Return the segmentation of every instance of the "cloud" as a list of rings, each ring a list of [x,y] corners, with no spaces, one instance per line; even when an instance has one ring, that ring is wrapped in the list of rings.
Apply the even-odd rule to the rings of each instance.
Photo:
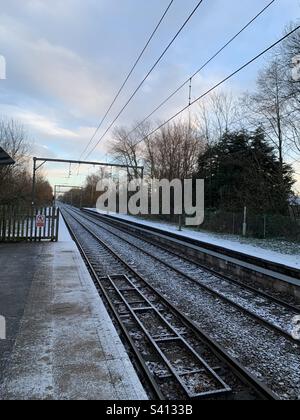
[[[34,39],[30,31],[21,25],[17,25],[9,18],[4,19],[4,24],[2,19],[2,24],[0,28],[0,37],[5,40],[3,45],[7,44],[8,81],[10,78],[14,84],[17,80],[17,84],[27,94],[50,98],[61,103],[77,116],[91,115],[98,116],[110,97],[110,86],[98,66],[88,62],[73,51],[62,46],[53,44],[44,38]]]
[[[160,0],[116,0],[112,2],[108,0],[22,0],[0,0],[0,52],[7,60],[7,80],[0,84],[1,105],[0,112],[21,120],[25,124],[39,149],[36,153],[72,158],[78,157],[93,134],[96,127],[159,18],[167,3]],[[177,40],[119,120],[118,124],[130,126],[147,115],[166,97],[216,51],[262,7],[262,0],[255,0],[246,3],[235,0],[212,0],[205,2]],[[285,25],[299,14],[298,0],[287,0],[277,3],[249,30],[193,81],[193,96],[198,96],[264,47],[278,38]],[[153,64],[183,22],[188,13],[196,5],[196,0],[176,1],[161,27],[100,132],[99,137]],[[167,119],[188,102],[188,86],[154,116],[154,121]],[[232,90],[237,93],[255,83],[257,66],[254,66],[226,85],[226,89]],[[91,157],[99,160],[107,153],[111,137],[110,133]]]
[[[79,134],[69,129],[61,127],[58,121],[51,117],[28,110],[28,111],[23,108],[12,105],[5,105],[1,104],[0,107],[0,111],[3,116],[4,114],[9,118],[14,119],[18,121],[24,125],[27,129],[39,134],[39,137],[44,136],[52,138],[52,137],[67,138],[75,138],[79,136]]]
[[[50,137],[56,137],[71,138],[78,137],[78,134],[71,130],[62,128],[58,126],[57,122],[53,121],[46,117],[32,112],[28,112],[24,111],[16,115],[18,119],[22,121],[40,133]]]
[[[44,145],[33,143],[31,149],[32,149],[31,152],[32,156],[41,157],[46,157],[56,159],[57,157],[58,156],[54,153],[52,151],[47,145]]]

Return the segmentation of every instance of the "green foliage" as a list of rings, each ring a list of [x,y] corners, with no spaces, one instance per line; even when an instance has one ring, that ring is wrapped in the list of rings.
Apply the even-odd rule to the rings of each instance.
[[[293,173],[291,167],[287,165],[282,166],[272,146],[268,145],[263,130],[259,129],[253,133],[245,131],[239,132],[227,132],[217,144],[207,148],[204,154],[200,155],[198,163],[198,177],[205,179],[206,191],[206,207],[239,212],[246,206],[249,210],[256,214],[287,214],[289,199],[292,193],[293,179]]]

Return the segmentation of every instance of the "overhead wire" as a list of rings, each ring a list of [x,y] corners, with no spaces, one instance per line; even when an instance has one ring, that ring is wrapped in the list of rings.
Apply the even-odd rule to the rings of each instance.
[[[172,39],[159,57],[143,79],[138,86],[134,91],[120,111],[104,133],[93,147],[86,157],[86,160],[91,155],[105,137],[110,130],[122,114],[128,106],[149,77],[154,70],[163,58],[170,48],[186,26],[195,14],[203,2],[205,0],[200,0],[190,14],[183,24]]]
[[[240,67],[235,71],[198,97],[167,120],[149,133],[143,138],[136,143],[136,145],[140,143],[152,135],[180,115],[185,111],[208,95],[219,87],[224,84],[246,68],[248,67],[260,58],[273,49],[282,42],[293,34],[300,29],[300,25],[291,31],[267,48],[246,63]]]
[[[111,110],[122,92],[124,88],[134,71],[147,49],[158,30],[165,18],[175,0],[171,0],[163,14],[160,19],[154,30],[151,34],[145,45],[142,50],[134,64],[129,72],[121,86],[107,110],[94,133],[84,150],[80,156],[79,161],[82,158],[92,143],[98,132],[102,126]]]
[[[269,3],[257,14],[240,30],[228,41],[209,59],[196,71],[190,76],[163,101],[132,130],[128,133],[128,137],[139,128],[159,110],[167,103],[189,83],[203,70],[231,44],[249,27],[264,13],[269,9],[276,0],[273,0]]]

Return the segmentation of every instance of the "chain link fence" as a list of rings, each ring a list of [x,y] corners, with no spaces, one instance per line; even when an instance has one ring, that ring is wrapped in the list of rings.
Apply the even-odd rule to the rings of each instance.
[[[246,221],[246,236],[249,237],[263,239],[280,239],[297,242],[300,242],[300,219],[296,219],[288,216],[274,215],[258,215],[248,214]],[[217,211],[206,211],[204,224],[199,227],[202,230],[216,233],[238,235],[243,235],[244,213],[232,213],[219,210]]]
[[[283,240],[293,242],[300,243],[300,218],[290,216],[272,215],[256,215],[247,213],[245,232],[244,229],[244,212],[228,212],[220,210],[205,210],[205,216],[204,223],[198,227],[198,231],[205,231],[213,233],[241,236],[245,236],[249,238]],[[146,216],[142,215],[141,219],[149,221],[162,223],[167,222],[179,226],[179,215],[158,215],[154,216],[152,215]],[[185,217],[182,217],[182,225],[184,228],[184,221]],[[193,229],[197,230],[197,226]]]

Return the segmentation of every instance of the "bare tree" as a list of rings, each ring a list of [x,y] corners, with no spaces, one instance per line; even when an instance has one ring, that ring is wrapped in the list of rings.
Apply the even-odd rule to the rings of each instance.
[[[142,165],[143,159],[143,150],[144,142],[142,141],[146,135],[149,131],[150,127],[149,125],[144,125],[133,131],[122,127],[117,128],[114,132],[113,139],[113,143],[110,152],[117,162],[135,168]],[[138,169],[127,170],[129,179],[138,178],[142,175]]]
[[[267,68],[260,72],[257,82],[257,91],[253,94],[246,94],[243,99],[243,103],[247,120],[253,125],[257,127],[262,127],[269,138],[270,141],[277,150],[281,167],[283,167],[284,161],[284,152],[289,145],[287,141],[287,133],[288,129],[286,115],[288,112],[288,99],[286,92],[284,78],[284,72],[279,58],[274,58]]]
[[[294,107],[300,110],[300,72],[299,68],[300,54],[300,30],[298,30],[285,40],[277,54],[281,60],[285,73],[285,81],[287,85],[287,90],[293,103]],[[295,28],[299,25],[299,22],[290,24],[286,31],[289,32]]]
[[[201,135],[206,141],[209,146],[220,140],[225,133],[235,128],[235,124],[237,123],[239,114],[238,109],[238,105],[236,100],[231,93],[221,92],[212,93],[206,102],[201,102],[199,105],[199,111],[197,115],[197,124]]]
[[[201,150],[204,146],[204,143],[199,135],[198,130],[193,126],[184,122],[176,122],[163,127],[156,134],[146,139],[146,146],[145,161],[151,176],[161,180],[163,178],[171,180],[177,178],[182,179],[190,177],[195,173],[198,157]]]
[[[144,124],[132,133],[124,128],[118,128],[114,134],[114,142],[110,152],[118,162],[135,167],[144,164],[148,176],[152,178],[163,179],[173,179],[178,178],[183,179],[194,174],[200,150],[204,147],[204,143],[199,135],[198,129],[194,125],[183,122],[176,122],[165,126],[151,136],[148,135],[151,130],[151,124]],[[134,170],[127,173],[131,180],[133,176],[137,178],[141,175],[138,170]]]
[[[0,146],[16,161],[15,165],[0,168],[0,204],[14,204],[29,203],[31,199],[32,178],[29,172],[29,159],[30,146],[25,129],[22,125],[15,121],[2,118],[0,121]],[[37,203],[42,205],[49,204],[52,200],[53,194],[51,186],[42,174],[39,174],[36,185],[36,197]]]
[[[20,168],[24,168],[28,161],[28,155],[30,146],[28,141],[26,132],[23,126],[13,120],[7,120],[4,118],[0,120],[0,146],[15,160],[16,164],[12,167],[12,166],[5,168],[4,172],[15,171]]]
[[[0,146],[15,160],[16,164],[14,165],[0,168],[0,202],[5,203],[9,203],[16,200],[23,200],[27,192],[27,186],[30,181],[27,169],[29,146],[24,128],[16,122],[12,120],[10,121],[3,118],[0,121]]]
[[[281,61],[284,74],[285,91],[288,103],[288,111],[286,117],[286,122],[289,129],[288,132],[288,136],[292,144],[297,151],[300,152],[300,31],[297,31],[285,40],[277,54]],[[298,24],[292,24],[287,28],[287,32],[289,32],[297,26]]]

